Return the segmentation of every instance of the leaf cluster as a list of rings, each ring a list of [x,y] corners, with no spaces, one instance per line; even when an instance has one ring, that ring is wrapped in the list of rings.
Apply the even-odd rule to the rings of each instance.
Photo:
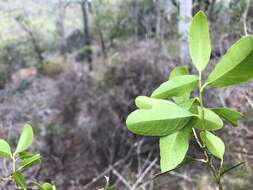
[[[33,141],[33,135],[34,137],[32,126],[28,124],[26,124],[23,128],[22,132],[21,134],[17,145],[15,151],[14,150],[13,152],[8,142],[3,139],[0,139],[0,157],[4,158],[5,159],[11,163],[12,167],[10,170],[10,174],[8,176],[0,177],[0,181],[10,181],[15,184],[18,189],[23,190],[27,190],[31,188],[29,187],[27,183],[23,172],[35,165],[41,164],[41,157],[39,153],[35,153],[29,152],[27,151],[30,146],[32,145]],[[41,184],[33,180],[32,184],[39,190],[56,190],[55,186],[49,183],[43,183]]]
[[[203,162],[207,164],[213,172],[219,186],[221,176],[225,173],[222,167],[225,150],[225,145],[222,139],[216,135],[217,131],[223,128],[225,121],[233,126],[237,126],[238,120],[242,117],[241,113],[231,108],[223,107],[208,108],[204,106],[203,93],[206,87],[214,88],[227,87],[240,84],[248,81],[253,78],[253,36],[245,36],[240,39],[228,49],[205,80],[202,79],[202,74],[210,60],[211,50],[211,46],[209,34],[208,23],[206,16],[201,10],[193,17],[190,25],[188,41],[189,43],[189,50],[192,61],[198,72],[197,74],[189,74],[187,67],[183,66],[177,67],[172,70],[168,80],[163,83],[151,93],[150,97],[144,96],[138,96],[135,100],[137,109],[128,115],[126,122],[127,128],[132,132],[139,135],[150,136],[158,136],[160,139],[160,162],[161,172],[167,172],[179,167],[188,156],[189,142],[191,138],[195,140],[203,152],[204,159],[194,158],[194,160]],[[213,159],[220,161],[220,167],[215,167],[213,163]],[[192,93],[196,88],[200,94],[196,97],[192,97]]]

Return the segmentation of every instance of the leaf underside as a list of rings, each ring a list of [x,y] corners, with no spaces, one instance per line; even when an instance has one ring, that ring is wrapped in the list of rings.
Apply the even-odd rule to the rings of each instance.
[[[181,130],[177,132],[167,136],[163,137],[160,138],[160,161],[161,173],[166,172],[175,169],[184,159],[188,150],[189,145],[189,141],[191,130],[191,128],[186,127]]]
[[[160,100],[147,97],[143,96],[136,97],[136,105],[140,108],[131,113],[127,118],[126,123],[127,126],[130,131],[136,134],[147,136],[165,136],[176,132],[185,126],[185,125],[194,115],[187,110],[183,108],[172,102],[165,100]]]
[[[234,126],[237,126],[238,120],[241,119],[242,115],[240,112],[233,110],[229,108],[211,108],[211,110],[217,114],[222,118],[229,123]]]
[[[222,128],[223,126],[223,122],[219,116],[211,110],[206,108],[204,108],[204,125],[203,124],[201,118],[201,109],[199,106],[198,109],[199,117],[195,119],[196,121],[194,127],[194,128],[198,128],[202,130],[214,131]],[[204,129],[203,126],[205,127]]]
[[[9,145],[5,140],[1,139],[0,140],[0,156],[3,157],[10,158],[12,153],[11,154],[11,149]]]
[[[151,95],[152,98],[156,98],[163,99],[171,97],[177,97],[182,96],[193,91],[196,87],[198,83],[198,77],[195,75],[181,75],[183,76],[178,76],[174,77],[168,81],[163,83],[156,89],[154,91]]]
[[[15,153],[19,153],[24,151],[31,146],[31,145],[33,141],[33,130],[31,125],[27,124],[26,124],[23,129],[17,146]]]
[[[225,150],[225,146],[222,140],[217,136],[208,131],[202,131],[200,134],[201,139],[204,143],[211,154],[220,159],[223,160],[223,158]]]

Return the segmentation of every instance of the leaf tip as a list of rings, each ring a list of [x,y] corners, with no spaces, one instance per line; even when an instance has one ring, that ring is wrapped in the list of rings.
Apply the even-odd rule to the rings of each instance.
[[[204,11],[200,10],[195,14],[194,18],[195,17],[200,17],[207,18],[207,17]]]

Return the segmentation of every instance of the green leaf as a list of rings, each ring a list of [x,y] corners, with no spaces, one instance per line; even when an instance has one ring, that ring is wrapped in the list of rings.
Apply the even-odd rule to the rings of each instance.
[[[211,154],[220,159],[223,160],[223,158],[225,150],[225,146],[223,142],[220,138],[208,131],[202,131],[200,134],[201,139],[204,143]]]
[[[137,98],[136,96],[135,103],[137,107],[137,108],[142,109],[150,109],[155,106],[156,106],[156,105],[158,101],[155,99],[144,96],[138,96]]]
[[[175,67],[170,73],[170,75],[169,80],[175,77],[184,75],[188,75],[189,74],[188,69],[186,66],[177,66],[179,67]]]
[[[184,127],[184,125],[188,122],[190,118],[194,116],[194,115],[185,109],[179,106],[172,102],[165,100],[160,100],[147,97],[143,96],[136,97],[136,104],[139,109],[134,111],[127,117],[126,124],[130,131],[136,134],[150,136],[165,136],[173,133],[179,130]]]
[[[237,125],[238,120],[242,117],[242,114],[240,112],[233,110],[229,108],[224,108],[220,107],[222,108],[211,108],[211,110],[217,114],[226,121],[234,126],[238,126]]]
[[[174,77],[168,81],[163,83],[152,93],[151,97],[153,98],[157,98],[161,99],[171,97],[176,97],[184,95],[188,93],[189,93],[195,89],[198,83],[198,77],[195,75],[181,75],[183,76],[178,76]]]
[[[187,75],[189,74],[188,69],[186,66],[177,66],[179,67],[175,67],[170,73],[170,75],[169,80],[178,76]],[[190,93],[186,93],[188,94],[184,94],[183,96],[178,97],[174,97],[172,98],[174,101],[175,102],[178,104],[185,101],[189,100],[190,96]]]
[[[53,190],[56,188],[54,186],[49,183],[45,183],[43,184],[42,184],[40,188],[42,189],[40,190]]]
[[[24,152],[20,152],[19,155],[20,160],[31,158],[31,157],[35,155],[32,153],[28,153],[30,152],[22,151]]]
[[[248,36],[242,38],[233,45],[226,53],[221,59],[215,67],[214,69],[208,77],[206,84],[207,84],[212,87],[222,87],[239,84],[245,82],[249,81],[253,76],[253,38],[252,36]]]
[[[201,107],[198,106],[198,118],[195,119],[196,121],[194,128],[198,128],[202,130],[214,131],[222,128],[223,126],[223,122],[219,116],[211,110],[206,108],[204,108],[204,127],[206,128],[203,128],[202,119],[201,121],[202,115],[201,117],[202,110],[201,112]]]
[[[209,61],[211,53],[211,45],[210,41],[208,25],[208,21],[204,12],[200,11],[193,17],[190,27],[189,32],[189,49],[193,64],[194,64],[199,72],[201,72],[205,68]]]
[[[244,164],[246,162],[241,162],[237,164],[230,167],[224,168],[221,172],[220,176],[222,176],[234,169],[235,169],[240,166]]]
[[[198,104],[199,106],[197,99],[198,98],[193,98],[191,99],[185,100],[178,103],[177,103],[179,106],[184,108],[190,111],[191,113],[198,114]]]
[[[1,139],[0,140],[0,157],[3,157],[10,158],[12,154],[11,151],[11,149],[9,145],[5,140]]]
[[[20,157],[21,161],[21,165],[19,169],[20,170],[26,169],[36,164],[41,164],[41,158],[40,154],[34,154],[28,153],[24,153],[25,155]]]
[[[19,140],[16,150],[14,154],[19,153],[24,151],[31,146],[31,145],[33,141],[33,130],[31,125],[27,124],[24,127]]]
[[[161,172],[166,172],[175,169],[184,159],[188,150],[191,130],[191,128],[187,127],[186,127],[179,131],[172,134],[164,137],[160,137],[160,162]]]
[[[49,183],[47,183],[39,184],[38,182],[34,181],[32,183],[37,186],[40,190],[56,190],[56,186]]]
[[[15,182],[17,186],[18,187],[22,189],[22,190],[26,190],[26,181],[24,177],[20,171],[16,171],[16,172],[12,174],[12,177]]]
[[[116,187],[114,186],[109,186],[111,187],[107,187],[103,190],[116,190]]]

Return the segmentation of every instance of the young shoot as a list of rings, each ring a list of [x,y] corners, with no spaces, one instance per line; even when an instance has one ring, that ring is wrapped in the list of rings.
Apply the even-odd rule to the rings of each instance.
[[[41,164],[41,157],[39,153],[33,153],[28,151],[28,148],[32,145],[33,141],[33,130],[31,125],[27,124],[23,127],[23,129],[21,134],[17,145],[15,151],[12,151],[12,150],[9,144],[5,140],[1,139],[0,140],[0,158],[6,159],[9,163],[10,161],[12,167],[9,168],[9,173],[4,176],[0,177],[0,185],[2,186],[3,182],[9,182],[13,183],[16,187],[17,189],[22,190],[35,189],[35,188],[39,190],[56,190],[55,186],[49,183],[39,183],[34,180],[33,180],[31,184],[28,184],[25,177],[23,173],[28,169],[34,166],[35,165]]]

